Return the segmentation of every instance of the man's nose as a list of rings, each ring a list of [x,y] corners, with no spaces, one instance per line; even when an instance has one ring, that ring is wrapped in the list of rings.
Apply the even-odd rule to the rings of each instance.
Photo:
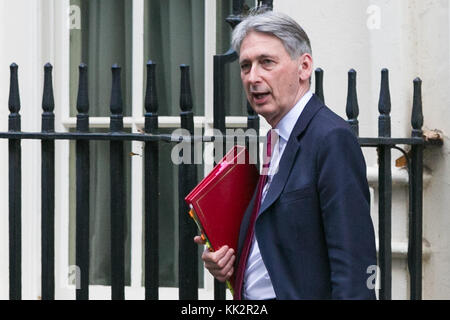
[[[260,73],[257,66],[253,66],[250,71],[248,77],[248,81],[253,84],[258,82],[262,79],[260,77]]]

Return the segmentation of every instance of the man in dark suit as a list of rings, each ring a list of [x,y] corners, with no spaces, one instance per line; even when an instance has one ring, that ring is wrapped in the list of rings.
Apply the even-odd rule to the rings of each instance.
[[[242,221],[237,253],[226,246],[215,252],[205,251],[202,256],[205,266],[215,278],[224,281],[234,277],[234,299],[375,299],[375,293],[369,278],[376,262],[375,238],[370,213],[370,203],[365,161],[356,138],[346,122],[327,107],[309,90],[313,64],[310,42],[305,32],[295,21],[286,15],[269,11],[265,13],[249,16],[234,29],[232,44],[239,56],[242,81],[252,108],[266,119],[272,128],[267,150],[271,157],[267,176],[263,175]],[[203,243],[199,236],[193,240],[199,244]]]

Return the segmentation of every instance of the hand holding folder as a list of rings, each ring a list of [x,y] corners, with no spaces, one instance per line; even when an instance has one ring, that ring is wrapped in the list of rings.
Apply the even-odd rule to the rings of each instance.
[[[189,213],[197,225],[206,244],[212,251],[216,251],[226,245],[231,248],[236,252],[241,221],[247,207],[252,197],[259,178],[259,174],[255,164],[250,164],[247,150],[241,146],[234,146],[225,156],[213,169],[185,198],[185,200],[191,209]],[[230,282],[228,284],[231,291]]]

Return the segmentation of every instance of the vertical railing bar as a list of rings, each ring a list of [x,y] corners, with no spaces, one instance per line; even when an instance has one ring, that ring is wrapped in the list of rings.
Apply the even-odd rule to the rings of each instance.
[[[391,223],[392,195],[391,151],[390,146],[378,146],[379,172],[379,250],[380,280],[381,287],[379,293],[380,300],[390,300],[392,292],[392,264],[391,233],[392,227]],[[391,137],[391,132],[390,117],[391,105],[389,87],[388,69],[383,69],[382,72],[379,105],[379,137]]]
[[[145,219],[144,223],[145,233],[145,300],[157,300],[159,287],[159,229],[158,225],[159,217],[159,141],[145,143],[144,170],[145,188]],[[156,89],[155,71],[156,65],[152,61],[148,61],[147,66],[147,83],[145,101],[145,133],[158,134],[158,105]]]
[[[192,222],[188,214],[189,209],[184,199],[189,192],[196,186],[196,165],[193,163],[195,146],[192,140],[190,149],[191,153],[189,157],[190,163],[182,163],[179,167],[179,176],[178,180],[179,186],[179,277],[179,300],[185,300],[187,299],[194,300],[198,299],[198,248],[193,239],[197,232],[196,226]],[[181,120],[181,128],[187,130],[191,136],[194,134],[194,125],[192,107],[192,98],[190,84],[190,77],[189,66],[185,65],[181,65],[181,85],[180,104],[181,112],[180,116]],[[188,148],[183,148],[183,153]],[[182,159],[186,159],[184,153]]]
[[[76,300],[89,300],[89,228],[90,206],[90,198],[89,194],[90,190],[90,151],[89,140],[77,140],[76,143],[76,267]],[[77,132],[89,132],[89,113],[88,80],[87,65],[83,63],[79,65],[79,83],[77,101],[77,123],[76,128]]]
[[[410,273],[410,300],[422,300],[422,242],[423,214],[422,210],[423,184],[423,145],[413,145],[411,148],[411,167],[412,189],[411,193],[412,197],[411,220],[410,226],[413,228],[410,232],[411,251],[408,251],[408,260],[411,260]],[[422,107],[422,99],[421,88],[422,82],[420,78],[414,79],[414,92],[412,116],[411,123],[413,128],[412,133],[412,137],[422,137],[423,116]]]
[[[238,58],[237,54],[234,50],[230,49],[225,54],[219,55],[215,55],[213,58],[213,76],[214,80],[213,91],[213,128],[218,130],[217,134],[220,130],[221,136],[225,135],[226,126],[225,121],[225,64],[230,63]],[[232,29],[241,22],[242,18],[241,14],[244,10],[244,1],[240,0],[233,0],[232,13],[224,20],[229,24]],[[226,296],[225,289],[225,284],[218,281],[219,280],[214,279],[214,300],[225,300]],[[226,152],[226,139],[223,139],[222,151]],[[214,159],[221,158],[216,155],[214,155]]]
[[[413,298],[415,290],[413,289],[413,285],[415,273],[414,264],[414,256],[413,252],[415,247],[414,246],[414,237],[413,216],[414,212],[413,208],[414,204],[414,193],[412,167],[412,158],[410,153],[405,155],[408,165],[408,203],[409,207],[408,214],[408,236],[407,259],[407,263],[409,275],[409,282],[410,300],[414,300]]]
[[[54,140],[41,140],[42,159],[41,166],[42,167],[41,182],[41,212],[42,218],[41,222],[42,270],[42,300],[53,300],[55,287],[54,239],[55,221],[54,210],[55,174],[54,159],[55,155],[54,150]],[[52,79],[52,65],[48,63],[44,66],[44,88],[42,104],[43,113],[42,116],[42,132],[54,132],[54,103]]]
[[[111,215],[111,296],[113,300],[123,300],[125,297],[124,293],[125,277],[125,236],[124,232],[125,220],[125,190],[124,167],[124,141],[110,141],[110,184],[111,194],[110,192]],[[120,75],[121,69],[117,64],[112,65],[112,86],[110,111],[111,109],[110,128],[111,133],[123,131],[123,107],[121,87],[121,79]]]
[[[22,297],[22,283],[21,279],[22,275],[22,263],[21,256],[22,252],[21,231],[21,175],[21,139],[9,139],[8,143],[9,171],[9,296],[11,300],[20,300]],[[18,78],[18,65],[14,63],[10,67],[10,86],[9,99],[8,103],[10,112],[9,117],[9,132],[21,132],[20,101]]]
[[[255,163],[259,168],[259,135],[260,123],[258,114],[253,110],[249,102],[247,100],[247,114],[248,112],[247,121],[247,129],[251,129],[255,131],[255,136],[248,137],[246,144],[246,146],[249,151],[250,163]]]
[[[225,90],[224,86],[225,78],[224,64],[225,64],[223,56],[217,55],[214,58],[214,103],[213,123],[213,127],[218,130],[223,134],[225,134],[225,113],[224,94]]]
[[[224,71],[225,62],[224,55],[215,55],[213,58],[214,87],[213,100],[214,98],[213,107],[213,125],[214,129],[218,130],[217,133],[225,134],[226,127],[225,122],[225,100],[224,96],[225,90],[225,69]],[[214,300],[225,300],[225,285],[214,278]],[[224,154],[225,154],[226,142],[224,138],[222,148]],[[218,159],[217,155],[214,155],[214,159]]]

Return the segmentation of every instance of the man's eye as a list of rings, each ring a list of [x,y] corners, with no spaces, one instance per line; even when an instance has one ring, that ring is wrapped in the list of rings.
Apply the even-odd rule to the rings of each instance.
[[[264,66],[268,66],[272,65],[273,61],[269,59],[264,59],[262,62],[262,63]]]
[[[250,64],[241,64],[240,69],[241,67],[241,71],[245,72],[249,70],[250,68]]]

